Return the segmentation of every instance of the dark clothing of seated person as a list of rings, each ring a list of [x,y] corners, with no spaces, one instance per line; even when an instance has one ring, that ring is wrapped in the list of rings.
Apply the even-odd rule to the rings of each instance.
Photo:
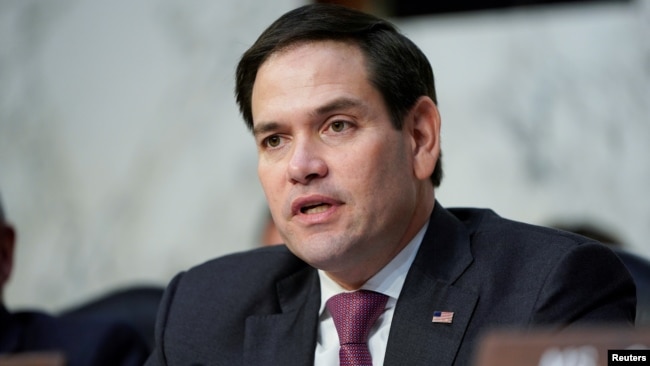
[[[145,362],[150,350],[142,336],[131,326],[108,317],[60,316],[54,316],[41,311],[22,311],[10,312],[4,304],[3,289],[11,274],[16,234],[12,226],[7,223],[0,201],[0,356],[47,352],[60,354],[65,360],[67,366],[140,366]]]
[[[145,342],[135,330],[129,325],[109,319],[82,317],[53,316],[39,311],[22,311],[9,313],[3,305],[0,309],[0,355],[42,352],[56,352],[62,354],[68,366],[141,366],[149,355],[149,350]]]

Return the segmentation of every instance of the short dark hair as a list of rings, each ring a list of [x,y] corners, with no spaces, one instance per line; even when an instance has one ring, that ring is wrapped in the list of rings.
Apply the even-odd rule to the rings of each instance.
[[[410,40],[398,31],[396,26],[387,21],[369,14],[341,6],[329,4],[310,4],[295,9],[284,14],[269,26],[243,55],[237,67],[235,92],[238,105],[247,126],[251,131],[253,127],[252,106],[252,92],[258,69],[271,55],[297,43],[331,40],[357,44],[366,59],[370,83],[379,91],[390,114],[395,129],[401,129],[404,118],[421,96],[428,96],[437,104],[433,72],[428,60],[422,51]],[[439,186],[442,179],[442,165],[439,157],[431,179],[435,187]]]

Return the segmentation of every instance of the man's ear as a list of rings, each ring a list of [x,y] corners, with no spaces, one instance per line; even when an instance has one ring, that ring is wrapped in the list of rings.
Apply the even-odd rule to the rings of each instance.
[[[428,96],[422,96],[416,102],[408,115],[404,128],[409,129],[412,141],[413,165],[414,173],[417,178],[422,180],[429,179],[434,170],[440,154],[440,133],[441,121],[438,109],[434,102]]]
[[[9,225],[0,223],[0,289],[9,279],[13,266],[13,262],[15,242],[15,230]]]

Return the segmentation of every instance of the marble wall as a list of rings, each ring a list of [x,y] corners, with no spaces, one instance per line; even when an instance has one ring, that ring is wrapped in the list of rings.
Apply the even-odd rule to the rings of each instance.
[[[81,0],[4,0],[0,2],[0,191],[9,217],[18,230],[16,266],[5,296],[11,307],[37,306],[56,311],[117,287],[135,284],[166,284],[175,273],[212,257],[255,246],[265,207],[256,174],[256,149],[240,118],[233,98],[233,71],[240,55],[274,18],[303,1],[114,0],[106,3]],[[650,85],[650,1],[633,1],[620,4],[557,6],[395,21],[430,57],[436,77],[443,123],[443,142],[446,176],[437,198],[446,206],[468,205],[490,207],[510,218],[546,225],[561,221],[589,220],[615,233],[636,252],[650,255],[650,209],[642,194],[650,185]]]

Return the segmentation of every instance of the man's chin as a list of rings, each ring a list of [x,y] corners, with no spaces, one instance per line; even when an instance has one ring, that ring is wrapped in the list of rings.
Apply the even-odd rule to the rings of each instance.
[[[288,248],[296,255],[311,266],[318,269],[328,272],[338,272],[343,271],[345,267],[344,263],[346,256],[342,254],[338,254],[325,252],[309,251],[302,250],[298,251],[294,250],[290,247]]]

